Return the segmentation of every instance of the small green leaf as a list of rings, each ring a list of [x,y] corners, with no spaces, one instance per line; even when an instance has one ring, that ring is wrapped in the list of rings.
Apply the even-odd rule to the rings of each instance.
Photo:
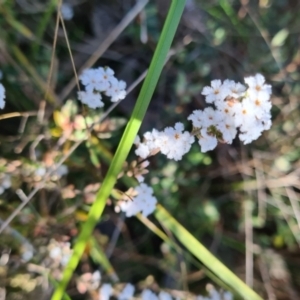
[[[288,30],[284,28],[285,29],[280,30],[273,38],[271,42],[271,45],[274,47],[279,47],[283,45],[285,41],[289,34],[289,31]]]

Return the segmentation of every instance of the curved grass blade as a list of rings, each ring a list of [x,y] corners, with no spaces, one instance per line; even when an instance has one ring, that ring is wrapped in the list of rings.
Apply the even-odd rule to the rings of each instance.
[[[93,230],[101,215],[105,206],[106,200],[110,194],[115,184],[119,174],[135,139],[153,94],[166,59],[179,23],[185,4],[186,0],[173,0],[170,7],[163,29],[146,77],[134,108],[133,112],[120,142],[117,150],[106,176],[101,187],[96,196],[96,200],[90,210],[87,221],[83,226],[74,247],[73,254],[66,268],[63,273],[63,277],[59,285],[56,289],[51,299],[54,300],[60,300],[72,275],[75,270],[84,251],[86,245],[91,235]]]
[[[157,208],[155,212],[155,217],[167,228],[173,233],[176,237],[195,257],[199,259],[206,268],[216,276],[233,291],[243,299],[250,300],[262,300],[262,298],[257,294],[240,279],[223,264],[212,254],[193,236],[178,222],[160,205],[157,205]],[[206,274],[210,277],[210,272]]]

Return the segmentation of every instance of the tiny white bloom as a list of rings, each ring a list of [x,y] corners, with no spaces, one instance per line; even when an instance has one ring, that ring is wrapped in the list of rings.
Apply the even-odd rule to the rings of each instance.
[[[107,91],[116,80],[117,82],[117,80],[114,76],[114,72],[111,68],[107,67],[105,68],[99,67],[97,70],[98,86],[97,84],[96,90],[103,92],[103,91]]]
[[[248,91],[247,91],[250,97],[250,98],[254,99],[258,98],[264,100],[268,100],[270,97],[272,90],[271,85],[269,85],[265,84],[265,80],[264,76],[260,74],[256,74],[255,76],[246,77],[245,80],[249,87]]]
[[[233,116],[235,112],[234,109],[234,105],[235,107],[236,102],[229,100],[225,101],[220,101],[216,103],[217,110],[221,112],[224,116],[229,116],[227,115]]]
[[[216,147],[218,142],[216,137],[211,135],[207,134],[207,132],[205,128],[204,127],[201,131],[201,137],[198,142],[201,147],[201,152],[205,153],[206,152],[212,150]]]
[[[203,127],[206,128],[207,128],[212,125],[216,126],[216,125],[224,119],[224,115],[220,112],[221,111],[215,110],[211,107],[208,107],[203,110]]]
[[[118,203],[119,206],[122,211],[125,212],[126,216],[127,217],[131,217],[135,215],[141,211],[138,201],[134,201],[134,199],[129,199],[131,200],[122,201]]]
[[[227,291],[223,293],[223,300],[233,300],[233,296],[232,293],[231,293],[228,291]]]
[[[7,174],[5,174],[0,185],[1,185],[3,189],[9,189],[11,186],[11,175]]]
[[[150,149],[148,145],[143,143],[140,143],[135,151],[135,154],[140,157],[144,159],[148,157],[150,154],[151,149]]]
[[[118,300],[128,300],[132,298],[134,294],[135,288],[132,284],[128,283],[126,285],[120,294],[119,293]]]
[[[87,69],[83,71],[83,72],[79,77],[79,78],[81,82],[85,87],[86,91],[91,93],[95,91],[99,85],[100,83],[100,81],[99,70],[90,68],[92,69]]]
[[[158,296],[159,300],[172,300],[172,296],[168,293],[164,291],[161,291]]]
[[[188,115],[188,120],[191,120],[194,127],[198,128],[202,128],[203,126],[203,111],[201,110],[194,110],[192,114],[189,117]]]
[[[272,105],[270,101],[257,98],[256,99],[246,98],[245,98],[243,102],[243,103],[247,103],[250,107],[251,105],[254,115],[259,119],[263,117],[263,115],[271,110]]]
[[[43,177],[46,173],[47,171],[45,167],[41,166],[42,167],[39,167],[35,170],[34,175],[38,177]]]
[[[247,102],[243,102],[241,103],[237,103],[234,108],[235,114],[234,116],[236,128],[242,125],[244,126],[248,126],[248,124],[252,124],[252,121],[255,116],[253,110],[252,105]]]
[[[163,132],[161,132],[159,137],[156,143],[160,149],[161,153],[165,154],[169,159],[173,159],[176,161],[181,160],[183,155],[187,153],[191,149],[191,145],[194,141],[194,137],[186,131],[183,132],[184,128],[183,124],[179,122],[175,124],[174,128],[170,127],[165,128]]]
[[[149,289],[145,289],[145,291],[144,289],[141,295],[141,299],[144,300],[159,300],[157,296],[151,291]]]
[[[102,99],[101,94],[88,91],[81,91],[79,92],[78,93],[78,98],[81,102],[94,109],[99,107],[100,108],[104,106],[104,103],[100,100]]]
[[[229,116],[226,118],[221,122],[217,125],[217,129],[222,133],[223,139],[226,143],[231,144],[237,133],[237,129],[236,128],[234,118],[231,116]]]
[[[230,92],[228,96],[230,97],[237,98],[241,97],[245,92],[246,91],[246,87],[240,83],[237,83],[232,80],[230,80],[226,79],[222,85],[228,88]]]
[[[261,130],[257,129],[253,130],[250,130],[245,132],[241,132],[243,133],[239,134],[239,138],[244,144],[248,144],[253,141],[257,139],[261,134]]]
[[[112,294],[112,290],[113,292],[111,284],[104,283],[106,284],[103,284],[99,291],[99,295],[98,293],[99,298],[97,299],[102,300],[109,300],[109,299]]]
[[[61,6],[61,13],[64,20],[70,20],[72,19],[74,15],[74,11],[72,6],[71,5],[67,3],[63,3]]]
[[[218,101],[222,101],[228,96],[230,92],[227,86],[222,85],[222,84],[221,80],[215,80],[211,81],[211,87],[209,86],[204,87],[202,92],[203,93],[201,94],[206,96],[206,102],[209,103],[214,103]]]
[[[129,217],[133,216],[140,212],[146,217],[155,211],[157,200],[153,195],[153,189],[144,183],[139,183],[141,184],[134,189],[137,193],[137,195],[136,196],[129,200],[124,200],[119,202],[118,204],[121,210],[126,213],[126,216]]]
[[[125,91],[126,85],[126,83],[125,82],[121,80],[119,82],[116,78],[110,80],[111,86],[107,89],[105,94],[110,97],[112,102],[116,102],[125,98],[126,94],[126,89]]]
[[[4,101],[5,97],[5,90],[4,86],[0,83],[0,109],[3,109],[5,105],[5,99]]]

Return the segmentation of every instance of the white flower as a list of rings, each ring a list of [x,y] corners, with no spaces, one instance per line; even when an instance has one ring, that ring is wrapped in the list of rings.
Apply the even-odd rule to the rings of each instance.
[[[0,109],[3,109],[5,105],[5,99],[4,101],[5,97],[5,90],[4,86],[0,83]]]
[[[104,67],[100,67],[96,69],[88,69],[84,70],[82,74],[79,77],[79,78],[81,82],[85,87],[86,91],[91,92],[97,91],[100,92],[105,92],[115,84],[119,82],[118,81],[115,77],[114,75],[114,71],[110,68],[109,67],[103,68]]]
[[[4,174],[4,175],[0,180],[0,195],[3,194],[5,190],[10,188],[11,186],[11,175],[9,174]]]
[[[183,124],[179,122],[175,124],[174,128],[170,127],[165,128],[163,132],[161,132],[158,138],[155,142],[158,148],[160,148],[161,153],[165,154],[169,159],[173,159],[176,161],[181,160],[183,155],[187,153],[190,150],[191,146],[195,139],[190,133],[184,130]]]
[[[229,100],[225,101],[218,101],[216,104],[217,110],[221,112],[222,113],[224,117],[231,116],[233,116],[235,112],[234,109],[235,104],[239,103],[232,100]]]
[[[5,189],[9,189],[11,186],[11,176],[9,174],[5,174],[3,180],[2,178],[1,186]]]
[[[115,78],[110,80],[111,86],[107,89],[105,94],[110,97],[112,102],[116,102],[125,98],[126,94],[125,87],[126,89],[126,84],[125,82],[121,80],[119,81]]]
[[[231,144],[237,133],[237,127],[236,129],[234,118],[231,116],[227,116],[225,119],[216,126],[217,128],[222,134],[223,139],[225,143]]]
[[[91,287],[91,288],[95,290],[96,289],[99,287],[101,279],[101,274],[99,270],[95,271],[92,275],[91,282],[90,281]]]
[[[203,126],[203,111],[201,110],[194,110],[192,114],[188,117],[188,120],[191,120],[194,127],[198,128],[202,128]]]
[[[179,122],[175,124],[174,128],[170,127],[165,128],[164,131],[160,132],[154,129],[152,132],[146,132],[144,135],[145,142],[138,144],[138,147],[135,152],[139,157],[145,158],[150,155],[151,151],[158,149],[170,159],[173,159],[177,161],[182,159],[182,156],[187,153],[191,149],[191,145],[194,141],[194,137],[188,132],[184,130],[183,124]]]
[[[192,121],[194,127],[199,128],[207,128],[211,126],[211,125],[215,126],[224,119],[225,115],[224,113],[218,110],[214,110],[212,107],[208,107],[203,110],[204,111],[199,110],[195,110],[187,119]]]
[[[47,171],[45,167],[41,166],[39,167],[35,170],[34,175],[37,177],[43,177],[45,175]]]
[[[229,292],[227,291],[223,293],[223,300],[233,300],[233,295]]]
[[[263,117],[263,115],[269,112],[270,112],[272,105],[270,101],[262,99],[257,98],[255,99],[249,98],[245,98],[243,101],[243,103],[247,104],[248,106],[252,108],[253,114],[259,119]]]
[[[93,90],[97,90],[97,88],[100,83],[99,71],[96,69],[87,69],[82,72],[82,73],[79,77],[79,78],[81,82],[85,87],[86,91],[91,93],[95,91]]]
[[[231,97],[235,98],[239,98],[239,97],[243,96],[244,92],[246,91],[246,87],[240,83],[237,83],[232,80],[230,80],[226,79],[223,84],[223,86],[227,87],[230,92],[228,96]]]
[[[70,245],[71,246],[69,242],[56,242],[58,241],[52,239],[48,247],[49,253],[49,257],[55,261],[59,263],[63,266],[66,266],[72,254],[72,249],[70,249]]]
[[[73,8],[70,4],[66,3],[63,3],[61,6],[61,13],[64,20],[71,20],[73,18],[74,14]]]
[[[208,134],[206,129],[204,128],[202,129],[201,130],[201,137],[198,142],[201,147],[201,152],[205,153],[206,152],[212,150],[216,147],[218,142],[216,137]]]
[[[211,87],[209,86],[204,87],[202,92],[203,93],[201,94],[206,96],[206,102],[209,103],[214,103],[219,101],[223,101],[229,94],[230,92],[227,86],[222,85],[222,84],[221,80],[215,80],[211,81]]]
[[[161,291],[158,296],[159,300],[172,300],[172,296],[168,293],[163,291]]]
[[[159,300],[157,296],[151,291],[149,289],[145,289],[145,291],[144,289],[141,295],[141,299],[144,300]]]
[[[124,201],[120,201],[118,204],[121,210],[122,211],[126,213],[126,217],[131,217],[135,215],[141,211],[140,206],[138,202],[139,201],[135,201],[132,199],[131,199]]]
[[[120,294],[119,293],[118,300],[128,300],[132,298],[134,294],[135,288],[132,284],[128,283],[124,288]]]
[[[140,183],[140,185],[135,188],[137,195],[131,199],[120,201],[118,204],[121,210],[126,213],[126,217],[130,217],[140,212],[146,217],[155,211],[157,200],[153,195],[153,189],[144,183]]]
[[[240,134],[239,133],[239,138],[244,144],[248,144],[253,141],[255,140],[260,136],[262,131],[257,128],[256,129],[250,130],[247,131]]]
[[[110,68],[108,67],[104,68],[100,67],[95,71],[97,71],[98,81],[98,85],[96,86],[96,90],[103,92],[103,91],[107,91],[113,84],[117,79],[114,76],[114,71]],[[126,88],[126,83],[125,86]]]
[[[100,108],[104,106],[104,104],[101,100],[102,98],[100,94],[89,91],[81,91],[79,92],[78,93],[78,99],[83,103],[94,109],[99,107]]]
[[[147,143],[140,143],[135,151],[135,154],[140,157],[144,159],[150,155],[150,153],[151,149]]]
[[[210,284],[208,284],[206,288],[209,294],[209,296],[207,297],[199,296],[195,299],[198,300],[231,300],[233,299],[233,295],[229,292],[228,291],[221,293],[223,292],[219,292]]]
[[[235,114],[234,116],[236,128],[237,127],[244,125],[242,126],[249,126],[249,123],[252,127],[253,118],[254,120],[255,116],[253,110],[252,105],[247,102],[242,101],[244,102],[240,103],[236,103],[234,108]]]
[[[211,107],[208,107],[203,110],[203,127],[206,128],[207,128],[212,125],[216,126],[216,125],[224,119],[224,115],[220,112],[221,111],[215,110]]]
[[[100,300],[109,300],[109,299],[112,294],[112,288],[111,284],[103,284],[99,291],[98,298]]]
[[[247,91],[251,99],[255,99],[268,100],[270,97],[272,90],[270,85],[265,84],[265,80],[264,76],[260,74],[256,74],[255,76],[246,77],[245,80],[249,87],[248,91]]]

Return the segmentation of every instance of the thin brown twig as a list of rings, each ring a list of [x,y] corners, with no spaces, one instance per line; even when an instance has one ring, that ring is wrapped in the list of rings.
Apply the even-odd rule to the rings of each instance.
[[[245,237],[246,257],[246,276],[245,280],[247,285],[252,288],[253,286],[253,236],[252,215],[252,206],[253,204],[251,200],[247,200],[244,202],[245,208],[244,206],[245,216]]]
[[[47,99],[50,89],[51,84],[51,80],[53,72],[55,56],[55,53],[57,41],[58,32],[59,24],[59,19],[61,3],[61,0],[59,0],[58,3],[58,10],[56,20],[55,30],[54,35],[52,51],[50,68],[47,80],[46,88],[45,92],[44,99]]]
[[[294,214],[300,231],[300,208],[297,195],[296,194],[292,188],[286,187],[285,190],[288,197],[291,203],[291,204]]]
[[[265,289],[267,293],[268,297],[269,300],[275,300],[277,299],[272,286],[268,270],[264,261],[263,256],[262,254],[259,260],[259,267],[261,275]]]
[[[0,120],[11,118],[18,117],[23,117],[36,116],[38,113],[35,111],[31,111],[27,112],[13,112],[0,115]]]
[[[71,62],[73,69],[75,81],[76,85],[77,85],[77,89],[80,90],[80,88],[78,76],[76,69],[74,60],[71,49],[67,32],[65,25],[65,23],[60,10],[59,11],[59,16],[63,29],[67,46],[69,53]]]

